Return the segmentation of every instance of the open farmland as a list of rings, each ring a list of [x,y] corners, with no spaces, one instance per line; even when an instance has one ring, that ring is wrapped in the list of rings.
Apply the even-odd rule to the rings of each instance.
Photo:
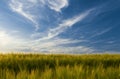
[[[7,55],[0,55],[0,79],[120,79],[120,55],[44,55],[34,54],[36,55],[30,54],[25,55],[21,54],[9,54]]]

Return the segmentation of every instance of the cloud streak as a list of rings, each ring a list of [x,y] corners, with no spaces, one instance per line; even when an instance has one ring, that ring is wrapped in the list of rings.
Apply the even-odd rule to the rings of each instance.
[[[39,0],[38,3],[39,1],[42,5],[47,6],[52,10],[57,12],[61,12],[62,9],[69,6],[69,1],[67,0]]]
[[[114,28],[112,27],[113,28],[109,27],[111,28],[107,28],[99,32],[98,31],[93,35],[89,38],[94,38],[94,37],[102,35],[108,32]]]
[[[77,46],[73,47],[57,47],[53,49],[52,49],[49,51],[53,53],[57,51],[59,52],[57,53],[66,53],[77,54],[82,53],[86,54],[89,53],[93,53],[94,51],[92,48],[83,46]],[[63,49],[64,49],[64,50],[63,51]]]
[[[67,19],[63,20],[63,19],[59,22],[56,24],[58,25],[53,28],[48,29],[46,32],[42,33],[38,31],[33,32],[36,34],[32,34],[30,37],[34,39],[27,40],[26,38],[23,40],[19,40],[14,43],[15,42],[9,43],[15,39],[17,40],[18,38],[13,37],[8,34],[4,33],[4,36],[10,36],[8,37],[13,39],[8,39],[9,41],[8,45],[16,45],[12,47],[11,50],[16,49],[14,50],[36,52],[45,52],[43,51],[50,52],[60,52],[73,53],[73,52],[77,53],[81,53],[92,52],[93,50],[92,48],[84,46],[73,46],[75,47],[69,46],[65,47],[64,45],[74,44],[79,43],[86,41],[87,40],[80,40],[65,38],[64,39],[57,36],[64,32],[69,28],[74,26],[77,23],[82,21],[87,17],[88,17],[92,10],[92,9],[79,14]],[[47,11],[51,10],[53,12],[58,13],[62,12],[62,9],[68,7],[69,5],[69,1],[67,0],[27,0],[23,1],[17,0],[11,0],[9,4],[10,8],[15,12],[26,18],[28,20],[32,22],[35,26],[36,30],[38,30],[40,26],[40,21],[42,21],[41,17],[44,15],[42,11]],[[41,9],[41,13],[38,13],[37,9]],[[38,18],[39,22],[38,24],[37,20]],[[47,10],[42,10],[45,9]],[[34,11],[36,12],[33,12]]]
[[[55,37],[66,30],[67,28],[71,27],[75,24],[81,21],[87,17],[90,13],[92,10],[88,10],[88,11],[81,13],[78,15],[66,20],[63,20],[62,23],[58,24],[59,25],[55,28],[51,29],[49,29],[47,36],[42,38],[42,39],[41,38],[38,40],[42,40],[54,38]]]
[[[41,37],[41,35],[39,39],[33,41],[30,47],[31,47],[32,50],[36,51],[40,51],[55,52],[55,51],[58,52],[56,51],[63,52],[69,52],[69,54],[71,50],[71,53],[74,52],[78,53],[79,51],[79,53],[88,52],[88,51],[91,52],[94,50],[90,48],[85,46],[79,46],[75,47],[77,46],[73,47],[69,46],[68,47],[64,47],[64,45],[73,44],[88,41],[86,40],[81,40],[65,39],[59,38],[58,35],[65,31],[67,28],[74,26],[74,24],[75,24],[82,21],[84,19],[89,15],[92,10],[87,10],[89,11],[86,11],[82,13],[81,13],[78,15],[73,17],[66,20],[64,20],[59,24],[55,28],[49,29],[45,37],[45,33],[43,37]],[[35,36],[39,37],[39,36],[41,33],[36,33],[38,34],[34,34],[33,37]],[[65,49],[65,51],[62,50]]]
[[[69,5],[68,0],[47,0],[48,2],[48,4],[49,8],[57,12],[61,12],[61,9],[67,7]]]
[[[9,4],[10,8],[15,12],[21,15],[27,19],[27,20],[31,21],[34,25],[37,31],[39,29],[40,25],[37,21],[37,19],[40,19],[40,16],[39,18],[37,17],[41,15],[37,13],[37,10],[40,9],[45,9],[46,6],[50,8],[52,10],[56,11],[57,12],[61,12],[61,8],[62,9],[68,6],[69,5],[68,0],[27,0],[23,1],[17,0],[11,0]],[[38,7],[39,5],[39,9]]]
[[[37,41],[35,40],[21,39],[21,38],[10,35],[11,34],[15,33],[17,32],[12,32],[12,31],[8,33],[8,32],[4,30],[0,30],[0,42],[1,42],[0,46],[0,50],[4,52],[12,51],[19,52],[21,51],[24,52],[22,51],[27,52],[41,52],[56,53],[54,52],[59,53],[86,53],[87,51],[91,52],[94,50],[88,47],[82,46],[78,46],[72,47],[70,46],[64,47],[64,45],[73,44],[83,42],[87,40],[77,40],[69,39],[57,38],[59,37],[55,38],[46,40]]]
[[[35,24],[36,29],[40,28],[39,27],[39,26],[36,20],[36,16],[31,13],[32,10],[30,9],[35,5],[32,3],[36,2],[32,0],[28,1],[30,0],[25,1],[27,2],[23,1],[23,2],[19,0],[11,0],[11,3],[10,1],[9,5],[14,12],[16,12],[24,17]]]
[[[69,46],[65,47],[64,45],[72,44],[76,44],[81,42],[85,42],[87,40],[76,40],[68,39],[56,38],[52,38],[54,39],[44,40],[38,41],[34,41],[30,43],[29,42],[30,49],[37,52],[41,51],[42,52],[50,52],[48,53],[53,52],[55,52],[58,53],[56,52],[61,53],[73,53],[71,52],[78,53],[83,53],[84,52],[85,54],[88,49],[90,53],[91,51],[92,53],[93,49],[88,47],[82,46],[74,46],[76,47]]]

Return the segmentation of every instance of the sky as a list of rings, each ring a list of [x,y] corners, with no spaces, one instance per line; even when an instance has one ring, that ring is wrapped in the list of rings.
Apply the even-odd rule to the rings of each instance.
[[[119,53],[120,51],[120,0],[67,0],[0,0],[0,51],[3,52],[32,52],[53,53],[68,53],[77,54],[96,53]]]

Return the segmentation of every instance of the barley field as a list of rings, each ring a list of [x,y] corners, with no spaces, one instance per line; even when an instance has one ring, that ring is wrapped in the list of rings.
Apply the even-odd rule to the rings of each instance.
[[[1,54],[0,57],[0,79],[120,79],[120,56],[119,54],[115,54],[109,55],[111,54],[107,54],[85,55],[51,55],[33,54]]]

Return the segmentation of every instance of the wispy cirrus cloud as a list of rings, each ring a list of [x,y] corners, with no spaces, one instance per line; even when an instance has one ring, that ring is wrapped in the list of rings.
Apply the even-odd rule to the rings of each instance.
[[[9,5],[12,10],[17,13],[21,15],[27,19],[28,20],[32,22],[32,24],[33,22],[36,29],[37,31],[40,27],[40,25],[37,21],[37,19],[41,19],[40,16],[44,16],[40,13],[39,14],[37,10],[40,9],[46,9],[43,7],[47,7],[46,6],[50,8],[52,10],[56,11],[57,12],[61,12],[61,9],[67,7],[69,5],[68,0],[26,0],[22,1],[18,0],[10,0],[9,3],[10,1]]]
[[[18,52],[22,51],[27,52],[46,52],[51,53],[51,52],[55,53],[59,52],[57,53],[72,53],[74,50],[74,53],[84,53],[82,52],[86,53],[85,51],[89,50],[90,53],[90,49],[92,51],[94,50],[88,47],[82,46],[73,47],[71,46],[64,47],[64,45],[71,44],[79,43],[87,40],[75,40],[69,39],[65,38],[67,39],[57,38],[47,40],[37,41],[33,40],[21,39],[10,35],[5,31],[1,31],[0,34],[0,42],[1,40],[0,49],[2,51],[6,52],[10,51],[9,52],[11,51]],[[71,49],[71,50],[69,49],[70,47]]]
[[[39,41],[28,39],[30,40],[26,39],[22,39],[18,37],[14,36],[13,37],[13,33],[15,33],[19,31],[14,31],[8,32],[4,30],[0,30],[0,42],[1,42],[0,46],[0,50],[5,52],[12,51],[18,52],[22,51],[27,52],[42,52],[55,53],[53,52],[60,53],[86,53],[87,51],[92,52],[93,50],[93,49],[88,47],[82,46],[74,46],[76,47],[68,46],[66,47],[63,45],[72,44],[83,42],[87,40],[80,40],[72,39],[64,38],[66,39],[55,37],[57,38],[43,40]]]
[[[114,28],[112,27],[113,28],[109,27],[111,28],[104,28],[106,29],[99,31],[95,31],[97,32],[93,34],[90,38],[94,38],[94,37],[102,35],[108,32]]]
[[[89,15],[92,10],[87,10],[89,11],[86,11],[82,13],[81,13],[78,15],[68,19],[67,20],[63,20],[62,23],[58,24],[58,26],[56,26],[56,27],[49,30],[48,30],[47,34],[42,34],[43,36],[42,35],[41,37],[41,33],[37,33],[32,35],[32,37],[36,37],[40,38],[33,41],[34,43],[31,44],[32,51],[33,50],[38,51],[43,50],[41,51],[56,52],[54,51],[58,52],[56,51],[61,52],[68,52],[72,51],[73,53],[73,51],[77,53],[78,52],[82,52],[80,53],[84,52],[88,52],[88,49],[90,53],[91,52],[94,50],[90,48],[85,46],[79,46],[75,47],[77,46],[73,47],[69,46],[68,47],[64,47],[64,45],[73,44],[87,41],[88,40],[83,40],[67,39],[59,38],[58,35],[65,31],[67,28],[71,27],[75,24],[82,21],[84,19]],[[65,49],[65,51],[62,50]],[[69,50],[70,49],[72,50]]]
[[[76,46],[74,47],[57,47],[53,49],[50,49],[50,52],[55,53],[53,52],[59,51],[56,53],[68,53],[71,54],[69,53],[73,54],[77,54],[82,53],[80,54],[85,53],[83,54],[91,53],[95,52],[95,50],[89,47],[83,46]]]
[[[96,51],[101,51],[114,50],[118,49],[119,50],[118,46],[120,41],[119,40],[119,35],[116,34],[119,32],[119,18],[115,16],[120,13],[119,12],[119,6],[118,2],[110,1],[104,1],[106,2],[101,1],[98,3],[94,2],[90,2],[89,5],[84,5],[87,1],[86,2],[82,2],[78,0],[74,2],[75,1],[63,0],[8,0],[4,1],[1,1],[0,4],[1,9],[0,10],[0,16],[3,18],[0,18],[1,19],[0,24],[2,28],[0,30],[0,51],[2,50],[15,51],[21,51],[26,52],[24,51],[33,52],[52,52],[73,53],[90,53]],[[114,5],[111,5],[112,2],[114,2]],[[113,30],[113,27],[117,27],[115,28]],[[94,8],[92,9],[89,8]],[[79,26],[77,25],[80,24]],[[15,30],[13,31],[10,30]]]
[[[79,52],[81,53],[89,51],[89,52],[93,51],[93,49],[89,47],[83,46],[79,46],[71,47],[73,46],[64,47],[64,45],[80,43],[87,40],[80,40],[65,38],[59,38],[58,35],[65,31],[69,28],[73,26],[77,23],[80,22],[87,17],[91,13],[92,9],[79,14],[65,20],[63,19],[62,18],[61,23],[57,23],[57,26],[53,27],[55,28],[50,28],[50,29],[43,33],[42,33],[38,31],[34,34],[31,35],[32,38],[34,38],[29,40],[29,41],[25,38],[24,40],[20,40],[15,43],[19,45],[16,46],[16,45],[12,47],[16,47],[14,49],[26,51],[32,51],[30,52],[39,51],[56,52],[70,52],[68,53],[74,52],[78,53]],[[36,29],[39,29],[40,25],[41,24],[37,22],[37,19],[42,19],[41,18],[37,16],[43,16],[43,13],[33,12],[33,10],[36,11],[39,9],[47,9],[45,7],[49,8],[49,10],[56,12],[56,13],[61,12],[62,12],[62,9],[69,6],[69,1],[67,0],[27,0],[23,1],[17,0],[11,0],[9,4],[11,9],[15,12],[21,15],[27,19],[28,20],[35,24]],[[22,43],[20,42],[19,41],[22,41]],[[34,39],[35,37],[37,39]],[[13,38],[16,39],[18,38]],[[12,41],[14,40],[9,40]],[[43,10],[45,11],[47,10]],[[42,20],[38,20],[40,21]],[[66,50],[63,50],[64,49]]]
[[[60,12],[61,12],[61,9],[67,7],[69,5],[68,0],[47,0],[49,8],[55,11]]]
[[[68,19],[67,20],[63,20],[62,23],[58,24],[58,26],[54,28],[50,29],[49,30],[47,36],[42,38],[42,39],[41,38],[38,40],[42,40],[54,38],[55,37],[66,30],[67,28],[71,27],[75,24],[81,21],[89,15],[92,10],[92,9],[85,12],[81,13],[78,15]]]
[[[83,46],[77,46],[73,47],[71,46],[67,46],[67,47],[63,45],[73,44],[77,44],[78,43],[88,41],[86,40],[77,40],[69,39],[65,38],[67,39],[59,38],[58,37],[56,38],[50,39],[38,41],[35,41],[29,42],[30,49],[33,51],[49,52],[53,52],[64,53],[73,53],[71,52],[78,53],[86,53],[86,51],[91,52],[93,51],[93,49],[89,47]],[[71,49],[72,50],[69,49],[70,47]]]
[[[38,2],[42,3],[42,5],[47,6],[52,10],[53,10],[57,12],[61,12],[61,8],[62,9],[69,6],[69,0],[39,0]]]
[[[40,28],[39,27],[38,23],[37,23],[35,14],[32,13],[33,8],[32,10],[32,8],[36,5],[34,4],[36,0],[35,1],[31,0],[22,1],[18,0],[11,0],[9,4],[9,5],[14,12],[16,12],[24,17],[35,24],[36,29]]]

